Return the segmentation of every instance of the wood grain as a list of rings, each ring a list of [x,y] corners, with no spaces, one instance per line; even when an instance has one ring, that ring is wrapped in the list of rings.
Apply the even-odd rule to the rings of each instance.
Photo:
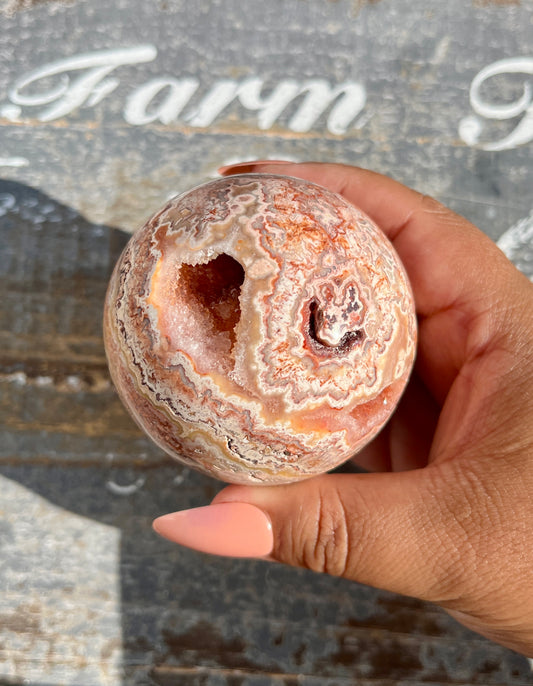
[[[426,3],[421,0],[264,2],[249,0],[245,18],[239,1],[197,3],[171,0],[159,3],[51,2],[6,4],[0,35],[0,368],[0,684],[154,685],[413,686],[520,686],[533,683],[528,661],[463,629],[436,607],[344,581],[262,562],[212,558],[172,546],[151,533],[151,518],[168,511],[208,503],[221,484],[174,464],[143,436],[122,408],[109,379],[102,342],[102,306],[109,274],[131,231],[171,195],[204,180],[226,161],[256,157],[333,160],[373,167],[436,196],[477,223],[494,239],[531,212],[533,177],[530,143],[497,154],[466,144],[459,134],[459,121],[472,114],[468,93],[473,76],[490,62],[529,53],[533,3]],[[284,80],[324,79],[328,84],[361,83],[367,96],[359,119],[341,136],[328,129],[328,109],[305,132],[291,130],[291,119],[304,101],[301,94],[268,130],[259,127],[258,111],[235,99],[204,128],[194,127],[194,111],[219,84],[253,77],[263,79],[262,99]],[[22,105],[18,120],[14,113],[13,88],[30,72],[61,59],[139,45],[156,45],[157,57],[141,64],[121,66],[107,76],[107,87],[53,122],[38,119],[45,106]],[[158,79],[198,79],[198,90],[176,121],[131,125],[124,119],[125,103],[142,85]],[[511,102],[522,93],[524,77],[488,82],[486,98]],[[481,121],[487,141],[513,129],[518,121]],[[52,78],[19,90],[35,97],[63,81]],[[82,72],[68,71],[71,86]]]

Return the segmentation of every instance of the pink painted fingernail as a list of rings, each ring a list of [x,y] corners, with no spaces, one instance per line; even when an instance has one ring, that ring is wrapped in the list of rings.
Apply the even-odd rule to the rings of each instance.
[[[267,515],[255,506],[247,503],[227,502],[176,512],[159,517],[153,523],[153,527],[158,534],[174,542],[201,552],[232,557],[264,557],[272,551],[273,543],[272,525]]]
[[[265,160],[255,160],[226,165],[218,168],[218,173],[222,175],[230,175],[236,173],[245,173],[253,171],[257,166],[264,165],[280,165],[293,164],[295,163],[287,160],[271,160],[267,159]]]

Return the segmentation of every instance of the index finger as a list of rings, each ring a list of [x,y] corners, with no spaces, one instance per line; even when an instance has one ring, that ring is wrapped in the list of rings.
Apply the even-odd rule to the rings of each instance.
[[[318,163],[257,163],[249,162],[220,169],[223,174],[261,172],[286,174],[317,183],[343,196],[370,216],[393,243],[408,272],[415,294],[418,314],[427,316],[456,302],[461,292],[466,290],[469,295],[479,287],[480,272],[472,269],[476,262],[482,263],[487,259],[499,259],[501,252],[490,239],[472,224],[434,200],[386,176],[364,169],[340,164]]]

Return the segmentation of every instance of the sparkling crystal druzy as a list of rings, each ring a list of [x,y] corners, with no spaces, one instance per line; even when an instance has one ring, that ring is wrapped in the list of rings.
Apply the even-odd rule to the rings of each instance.
[[[131,238],[116,266],[107,293],[104,324],[106,349],[112,376],[120,396],[135,420],[161,448],[182,462],[222,480],[237,483],[283,483],[301,479],[328,471],[354,455],[379,431],[391,414],[406,384],[413,363],[416,341],[416,321],[411,290],[404,270],[390,242],[369,218],[341,197],[317,185],[289,177],[261,174],[245,174],[208,182],[170,201]]]

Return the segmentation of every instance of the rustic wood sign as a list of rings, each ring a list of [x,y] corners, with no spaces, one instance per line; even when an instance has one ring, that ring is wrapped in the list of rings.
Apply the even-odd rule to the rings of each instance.
[[[529,276],[533,277],[533,3],[529,0],[431,3],[420,0],[247,0],[202,1],[6,0],[0,6],[0,490],[0,682],[8,684],[299,684],[310,686],[457,684],[520,685],[532,682],[528,661],[465,630],[432,606],[335,579],[257,562],[215,559],[172,546],[151,533],[150,522],[158,514],[209,502],[220,483],[176,465],[142,435],[126,415],[109,380],[101,336],[102,305],[109,274],[129,235],[169,197],[214,176],[219,165],[252,158],[336,161],[370,167],[435,196],[479,225]]]

